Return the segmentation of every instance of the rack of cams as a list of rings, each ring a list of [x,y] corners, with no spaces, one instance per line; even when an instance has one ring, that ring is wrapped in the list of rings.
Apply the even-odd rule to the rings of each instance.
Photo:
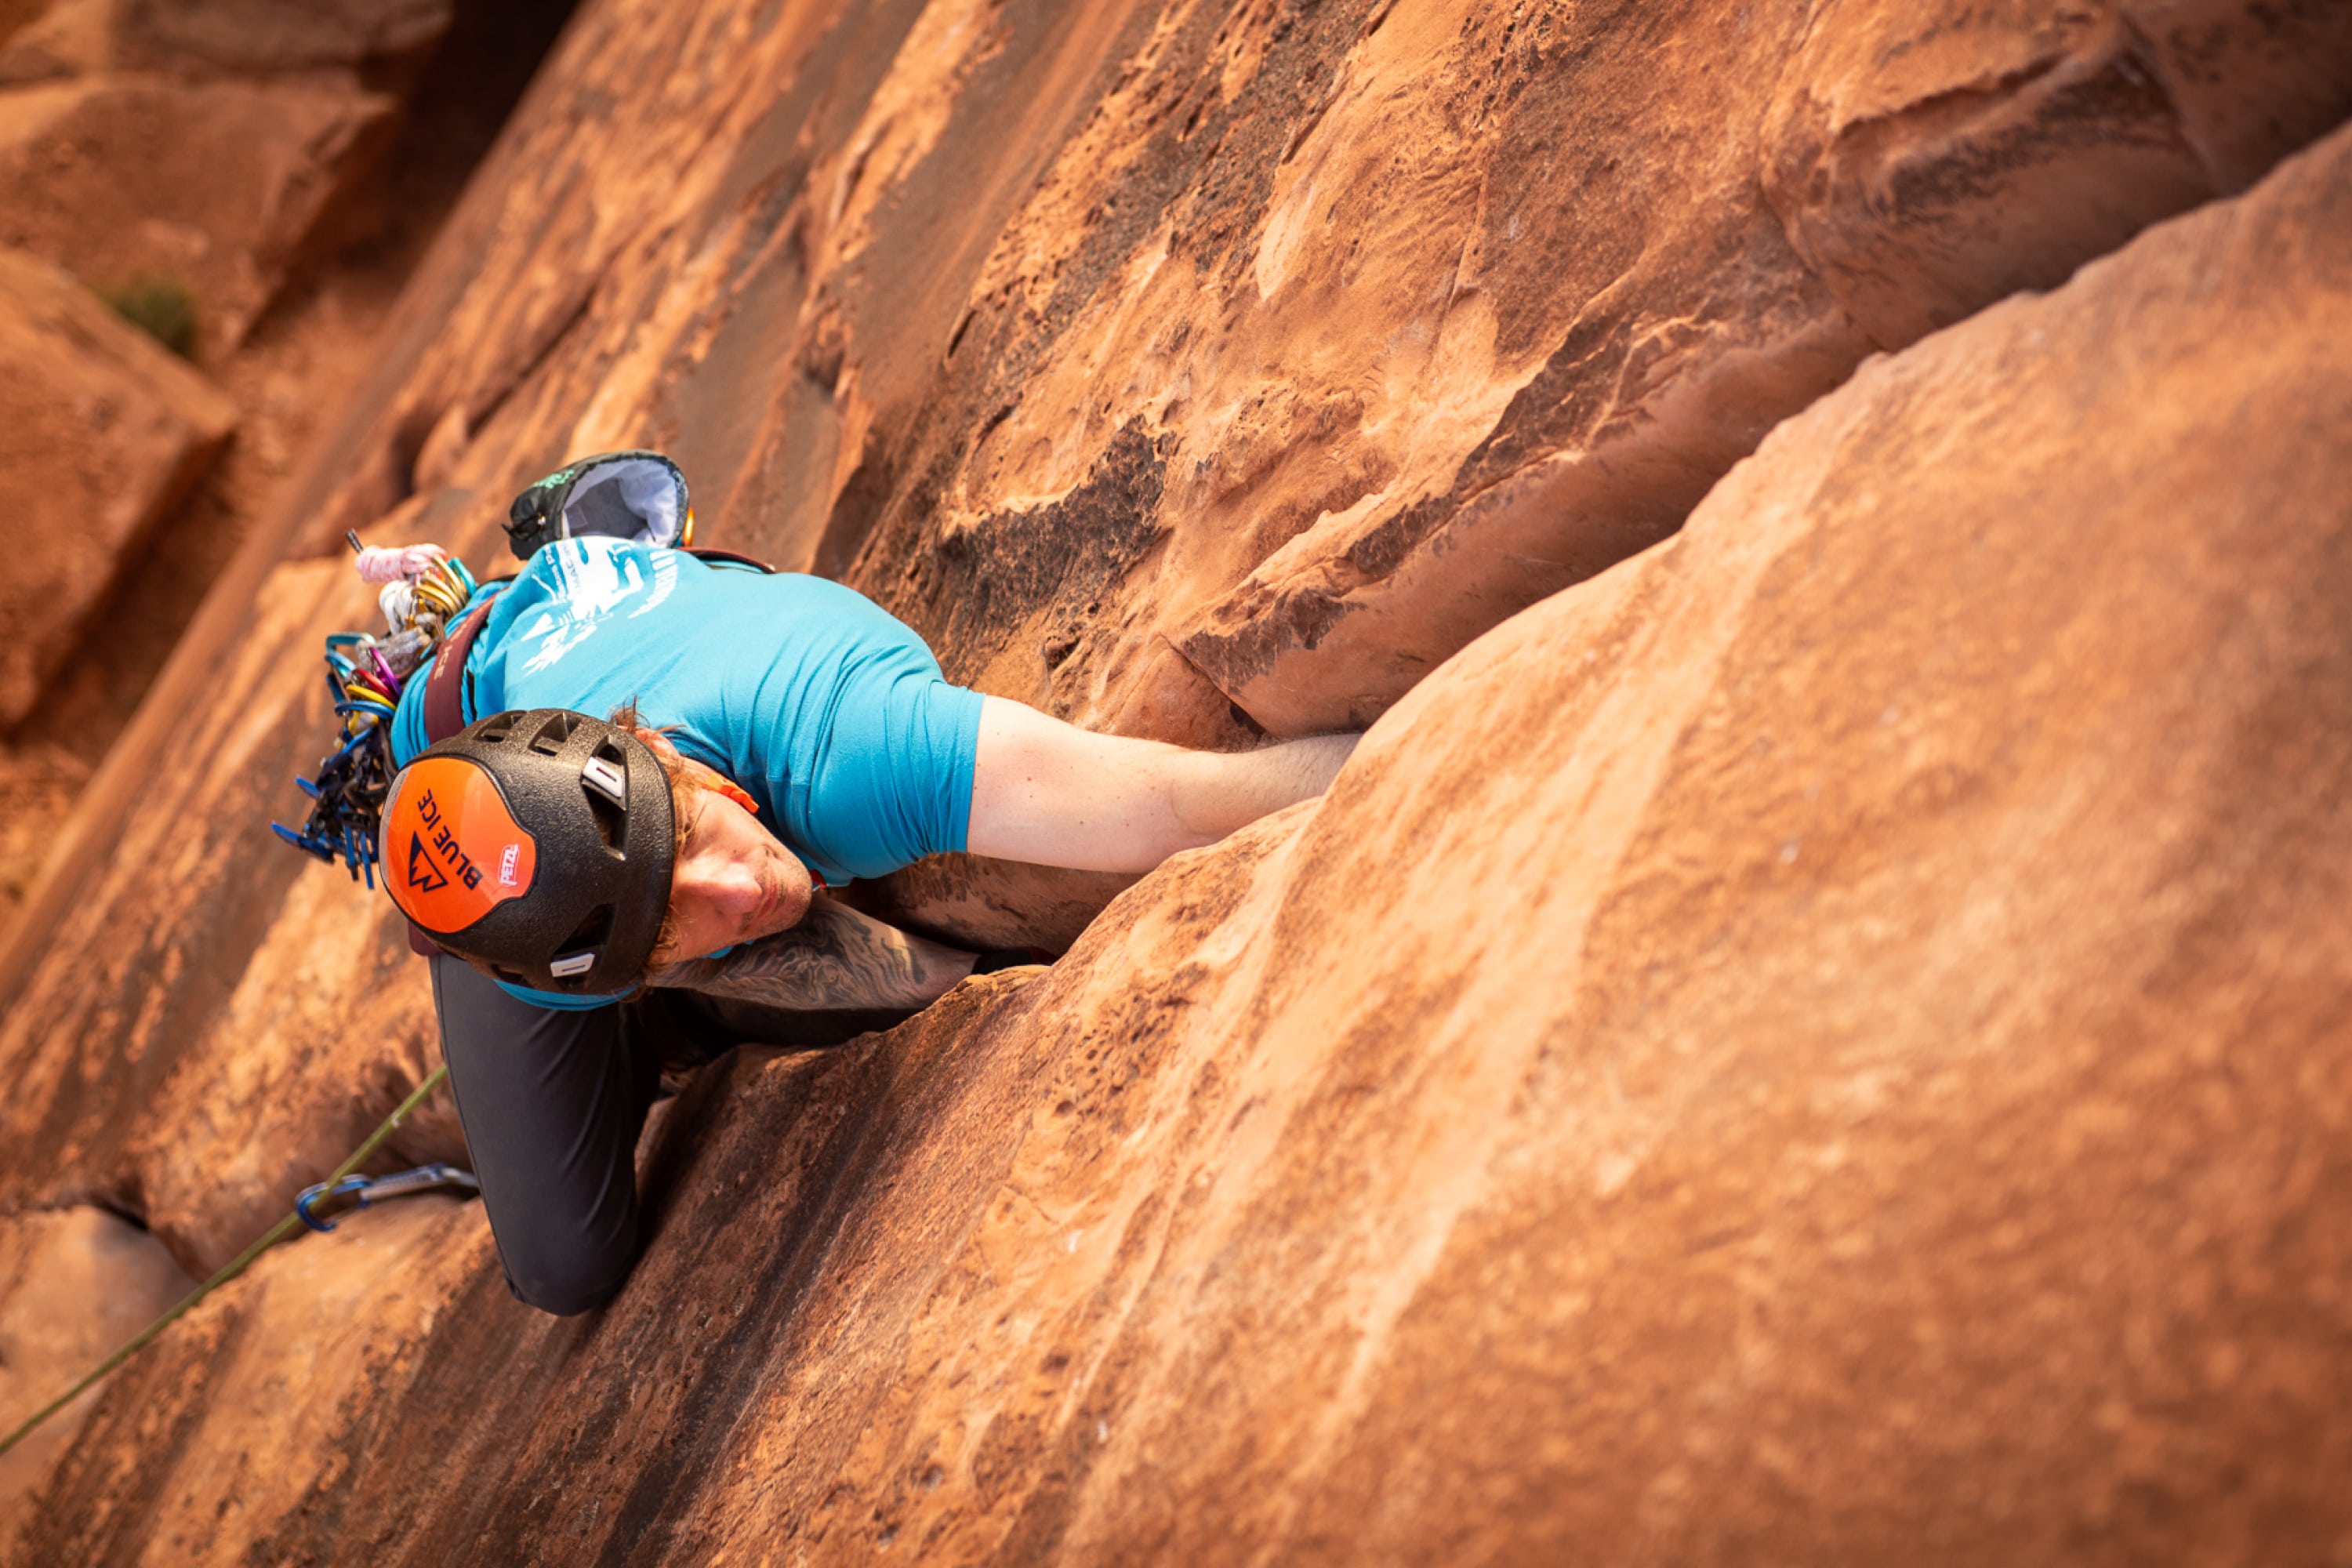
[[[362,633],[339,633],[327,637],[324,657],[337,724],[337,748],[319,764],[316,776],[295,781],[314,804],[309,816],[299,831],[273,821],[271,829],[287,843],[330,864],[341,859],[352,876],[373,888],[377,856],[376,829],[394,773],[389,729],[406,682],[425,664],[478,586],[462,561],[427,546],[405,552],[361,551],[361,570],[367,576],[375,559],[407,557],[412,569],[383,585],[380,597],[389,630],[382,638]]]

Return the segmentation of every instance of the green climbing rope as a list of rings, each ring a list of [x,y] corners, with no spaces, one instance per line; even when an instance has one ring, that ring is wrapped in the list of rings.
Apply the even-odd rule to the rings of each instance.
[[[217,1289],[236,1278],[265,1252],[302,1226],[299,1215],[292,1211],[171,1310],[53,1401],[0,1440],[1,1458],[47,1421],[140,1351]],[[352,1173],[448,1076],[446,1063],[422,1082],[327,1179],[329,1187]]]

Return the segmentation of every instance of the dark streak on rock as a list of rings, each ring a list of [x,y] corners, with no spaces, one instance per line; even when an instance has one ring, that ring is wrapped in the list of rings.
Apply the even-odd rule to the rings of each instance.
[[[911,475],[927,475],[937,488],[966,463],[986,427],[1019,401],[1028,377],[1091,301],[1172,223],[1178,249],[1205,272],[1238,273],[1253,258],[1245,240],[1260,229],[1285,151],[1326,106],[1336,74],[1359,37],[1371,0],[1286,0],[1264,24],[1266,51],[1246,93],[1230,103],[1216,93],[1235,13],[1215,6],[1194,13],[1173,39],[1160,40],[1157,64],[1141,77],[1122,80],[1123,62],[1107,71],[1102,89],[1121,95],[1118,109],[1147,128],[1144,149],[1122,170],[1116,202],[1097,203],[1080,245],[1058,268],[1045,303],[1034,313],[1013,312],[993,297],[950,327],[956,340],[950,375],[921,405],[888,426],[886,439],[904,487],[877,510],[867,537],[853,539],[847,523],[831,533],[856,560],[841,557],[845,579],[926,633],[953,679],[981,669],[999,647],[964,647],[958,629],[984,624],[969,613],[948,614],[932,578],[910,584],[907,564],[936,552],[963,552],[952,581],[1039,581],[1031,544],[1013,542],[1013,563],[995,559],[994,519],[970,539],[939,539],[937,520]],[[1123,429],[1098,460],[1087,487],[1133,465],[1131,429]],[[1154,101],[1192,105],[1198,120],[1187,135],[1181,117],[1164,111],[1154,122],[1145,111]],[[1024,601],[1032,589],[1017,588],[997,606]],[[1044,605],[1031,597],[1024,616]]]
[[[1157,519],[1168,459],[1137,422],[1123,427],[1081,486],[1059,500],[1030,510],[1003,511],[931,542],[931,547],[908,563],[898,610],[926,633],[950,679],[969,683],[1039,612],[1058,607],[1071,613],[1099,598],[1157,544],[1163,531]],[[1077,630],[1062,626],[1048,636],[1076,645]]]

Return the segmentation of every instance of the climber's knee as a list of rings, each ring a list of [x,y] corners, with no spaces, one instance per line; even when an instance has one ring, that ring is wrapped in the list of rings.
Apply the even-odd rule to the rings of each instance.
[[[558,1317],[575,1316],[605,1305],[618,1294],[633,1270],[636,1255],[633,1245],[625,1256],[614,1249],[574,1248],[564,1251],[527,1243],[510,1247],[506,1237],[499,1237],[499,1252],[510,1292],[526,1305]]]

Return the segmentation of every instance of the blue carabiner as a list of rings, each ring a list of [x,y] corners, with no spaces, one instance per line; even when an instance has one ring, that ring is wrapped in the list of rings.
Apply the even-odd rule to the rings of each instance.
[[[434,1163],[381,1178],[351,1175],[333,1184],[320,1183],[303,1190],[295,1202],[296,1214],[304,1225],[320,1233],[331,1232],[336,1228],[334,1222],[319,1218],[312,1211],[312,1205],[331,1197],[357,1196],[358,1207],[368,1207],[374,1199],[400,1196],[446,1186],[478,1193],[479,1182],[469,1171],[444,1163]]]
[[[334,1222],[319,1218],[312,1212],[312,1205],[325,1197],[363,1194],[371,1184],[370,1178],[354,1174],[333,1184],[316,1184],[303,1190],[296,1200],[295,1207],[298,1217],[311,1230],[321,1233],[332,1232],[336,1227]],[[362,1196],[362,1207],[366,1200]]]

